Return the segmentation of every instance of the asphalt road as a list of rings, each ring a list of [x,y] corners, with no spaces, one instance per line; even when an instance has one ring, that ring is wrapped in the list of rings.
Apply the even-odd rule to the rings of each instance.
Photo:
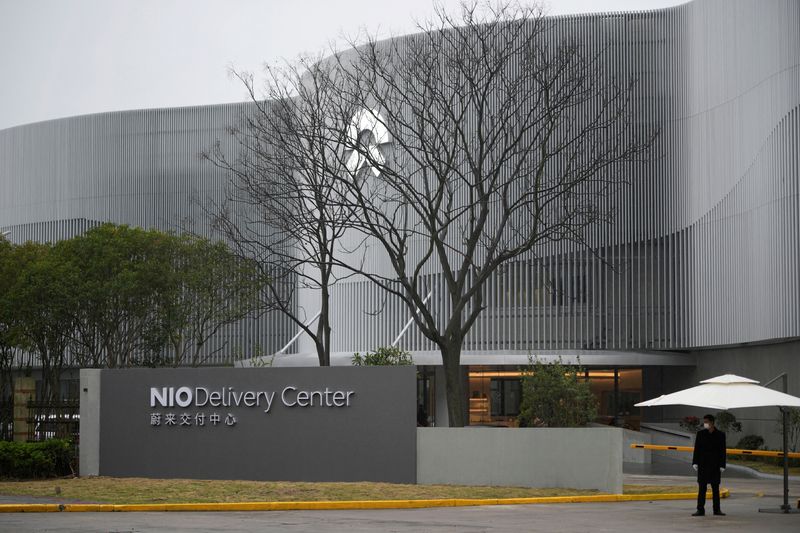
[[[469,507],[408,510],[352,511],[316,511],[217,513],[55,513],[0,515],[0,531],[17,532],[185,532],[318,532],[322,531],[356,533],[363,532],[507,532],[530,531],[555,532],[660,532],[733,531],[800,532],[800,514],[787,515],[759,513],[758,508],[778,508],[781,502],[782,486],[779,481],[740,479],[726,482],[733,495],[722,503],[726,517],[691,517],[694,501],[678,501]],[[654,484],[687,484],[692,478],[678,477],[627,476],[626,482]],[[792,482],[791,492],[794,506],[800,493],[800,483]]]

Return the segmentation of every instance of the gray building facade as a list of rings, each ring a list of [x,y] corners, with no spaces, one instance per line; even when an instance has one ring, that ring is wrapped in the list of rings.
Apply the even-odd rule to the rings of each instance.
[[[597,228],[589,239],[597,254],[566,244],[554,244],[535,260],[517,260],[490,281],[486,310],[464,343],[463,364],[470,367],[470,391],[490,401],[514,392],[494,383],[533,355],[579,362],[613,380],[613,397],[605,410],[613,417],[623,404],[728,371],[764,381],[783,371],[790,371],[790,392],[800,393],[800,236],[800,0],[697,0],[677,7],[652,11],[555,17],[553,39],[571,36],[591,49],[603,50],[610,71],[639,80],[634,104],[641,121],[661,128],[653,161],[630,177],[630,185],[619,192],[614,224]],[[226,176],[197,156],[219,139],[226,143],[225,126],[235,123],[248,104],[118,112],[69,118],[0,130],[0,226],[15,242],[69,238],[102,221],[178,230],[189,225],[201,233],[210,232],[201,207],[203,199],[222,199]],[[334,287],[334,364],[348,364],[353,352],[370,350],[395,340],[411,316],[399,302],[387,302],[376,286],[353,278]],[[272,354],[296,333],[285,319],[274,315],[234,327],[226,335],[247,352],[257,343]],[[416,363],[436,368],[442,363],[434,346],[412,326],[401,337],[398,345],[412,352]],[[275,361],[284,365],[316,365],[310,344],[302,337]],[[433,301],[444,307],[447,303],[432,271]],[[486,421],[503,421],[489,406]],[[652,416],[678,417],[681,413],[672,409]],[[304,304],[313,308],[313,295],[299,295]]]

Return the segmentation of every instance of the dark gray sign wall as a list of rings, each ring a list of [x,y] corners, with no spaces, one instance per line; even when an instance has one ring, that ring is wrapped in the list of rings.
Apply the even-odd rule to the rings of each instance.
[[[133,369],[101,371],[98,475],[170,478],[336,481],[380,481],[410,483],[416,482],[416,373],[414,367],[335,367],[327,368],[209,369]]]

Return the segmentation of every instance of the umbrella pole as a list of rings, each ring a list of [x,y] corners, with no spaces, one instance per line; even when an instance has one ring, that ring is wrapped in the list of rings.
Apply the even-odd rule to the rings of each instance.
[[[788,418],[789,414],[787,408],[781,407],[783,432],[783,469],[784,491],[784,500],[781,508],[785,514],[791,512],[791,507],[789,503],[789,470],[788,447]]]
[[[779,510],[773,510],[759,509],[760,512],[768,512],[795,513],[800,512],[800,509],[796,510],[792,509],[789,503],[789,474],[788,445],[788,422],[789,412],[787,407],[779,407],[782,414],[783,446],[783,467],[784,497],[783,504]],[[782,392],[788,393],[788,374],[784,372],[768,382],[763,386],[768,386],[779,379],[782,381]]]
[[[793,509],[789,503],[789,460],[787,451],[788,449],[788,420],[789,414],[788,409],[784,407],[779,407],[782,414],[783,442],[783,504],[777,509],[773,508],[763,509],[759,509],[759,512],[772,513],[780,513],[787,514],[800,512],[800,510]]]

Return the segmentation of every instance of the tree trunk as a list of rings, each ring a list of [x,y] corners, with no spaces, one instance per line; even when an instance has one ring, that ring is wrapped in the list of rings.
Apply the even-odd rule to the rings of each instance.
[[[320,366],[330,366],[331,342],[331,329],[329,312],[330,298],[330,294],[328,289],[329,277],[328,273],[322,272],[320,286],[320,314],[317,324],[317,337],[316,342]]]
[[[330,366],[331,362],[330,358],[331,354],[331,330],[329,310],[330,298],[327,286],[327,278],[322,288],[322,300],[320,322],[322,326],[322,341],[324,348],[324,366]]]
[[[441,351],[446,384],[446,395],[449,424],[450,427],[464,427],[468,422],[462,372],[460,362],[461,344],[460,342],[450,346],[442,346]]]

